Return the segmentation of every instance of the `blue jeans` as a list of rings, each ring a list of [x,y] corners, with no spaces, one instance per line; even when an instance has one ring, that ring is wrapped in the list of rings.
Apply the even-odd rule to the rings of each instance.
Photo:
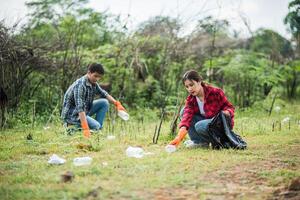
[[[92,107],[90,111],[86,116],[89,128],[95,130],[97,130],[102,129],[103,125],[103,122],[105,118],[106,112],[108,111],[109,107],[109,103],[107,99],[101,98],[100,99],[94,100],[93,103]],[[90,116],[94,116],[92,115],[96,114],[96,118],[95,119]]]
[[[208,124],[213,120],[211,119],[205,119],[205,117],[199,114],[197,114],[193,116],[192,121],[190,125],[188,132],[190,138],[195,144],[199,144],[208,145],[211,141],[208,131]],[[181,111],[180,115],[182,119],[184,109],[184,107]]]

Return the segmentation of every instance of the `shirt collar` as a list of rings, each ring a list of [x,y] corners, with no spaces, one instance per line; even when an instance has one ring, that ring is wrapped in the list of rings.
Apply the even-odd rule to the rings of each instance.
[[[89,81],[87,75],[84,76],[85,84],[87,86],[92,87],[92,85]]]

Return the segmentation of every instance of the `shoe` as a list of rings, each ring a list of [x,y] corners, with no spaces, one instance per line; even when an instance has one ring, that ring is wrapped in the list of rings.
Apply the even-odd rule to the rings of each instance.
[[[190,140],[188,141],[187,141],[184,143],[186,147],[187,148],[191,149],[198,148],[209,148],[209,144],[203,143],[196,143]]]
[[[81,128],[76,125],[75,125],[64,123],[63,126],[65,130],[65,133],[68,135],[74,135],[76,132],[81,130]]]

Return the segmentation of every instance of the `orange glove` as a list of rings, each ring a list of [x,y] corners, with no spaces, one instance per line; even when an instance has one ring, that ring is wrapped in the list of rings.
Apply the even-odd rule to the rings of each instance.
[[[180,129],[176,137],[173,141],[170,142],[170,145],[175,145],[177,147],[184,138],[186,136],[187,132],[188,132],[186,128],[180,128]]]
[[[115,101],[114,105],[115,105],[117,110],[119,111],[120,110],[127,111],[125,109],[120,102],[121,101]]]
[[[81,124],[83,131],[84,136],[87,138],[89,138],[91,134],[89,129],[87,121],[86,120],[81,123]]]

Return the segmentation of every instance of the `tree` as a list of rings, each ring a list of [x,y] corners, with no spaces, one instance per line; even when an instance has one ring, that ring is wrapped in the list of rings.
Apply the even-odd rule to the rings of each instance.
[[[30,75],[36,71],[40,71],[51,68],[52,64],[49,60],[44,57],[45,52],[37,46],[33,46],[20,39],[20,37],[12,32],[1,23],[0,24],[0,45],[1,49],[0,54],[0,63],[1,79],[0,85],[1,95],[6,96],[1,104],[1,115],[2,120],[0,125],[3,126],[4,119],[5,117],[4,113],[7,107],[9,112],[16,111],[20,103],[20,99],[24,93],[24,89],[30,85]]]
[[[96,12],[91,9],[84,8],[84,5],[89,1],[85,0],[48,0],[44,1],[40,0],[36,0],[26,4],[32,12],[29,15],[31,20],[27,27],[27,33],[30,38],[39,43],[47,43],[44,45],[49,47],[49,55],[56,64],[57,68],[55,75],[59,80],[61,91],[63,94],[71,82],[82,73],[86,71],[86,68],[82,68],[88,64],[83,62],[83,54],[85,49],[89,49],[97,48],[101,45],[112,42],[109,29],[107,23],[107,16],[101,13]]]
[[[300,54],[300,13],[300,0],[294,0],[290,2],[288,6],[289,10],[289,12],[285,18],[284,21],[284,23],[289,25],[290,30],[293,36],[297,43],[297,55],[299,58]]]
[[[289,41],[276,32],[268,29],[258,29],[254,34],[249,40],[248,48],[253,51],[258,52],[260,52],[269,55],[271,60],[278,63],[283,63],[287,60],[293,58],[293,50],[290,41]]]
[[[271,61],[263,54],[250,51],[242,50],[238,50],[230,53],[222,57],[217,58],[214,62],[219,68],[220,73],[224,74],[224,88],[229,95],[233,98],[233,102],[237,105],[241,107],[247,107],[252,105],[255,101],[264,99],[269,93],[273,87],[277,86],[280,81],[283,80],[283,76],[280,72],[280,67],[277,65],[272,67]],[[268,92],[268,94],[265,93],[265,85],[269,85],[271,89]]]

